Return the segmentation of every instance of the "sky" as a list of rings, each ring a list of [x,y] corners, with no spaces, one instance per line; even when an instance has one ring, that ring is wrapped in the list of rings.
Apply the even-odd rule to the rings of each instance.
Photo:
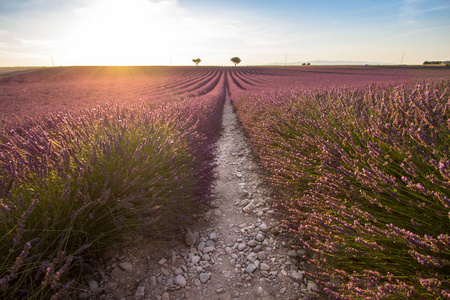
[[[201,65],[233,65],[229,58],[236,56],[241,58],[241,65],[290,64],[308,62],[327,61],[331,64],[341,62],[365,62],[402,64],[421,64],[427,60],[450,60],[450,0],[248,0],[4,0],[0,0],[0,66],[145,65],[194,65],[192,59],[201,58]]]

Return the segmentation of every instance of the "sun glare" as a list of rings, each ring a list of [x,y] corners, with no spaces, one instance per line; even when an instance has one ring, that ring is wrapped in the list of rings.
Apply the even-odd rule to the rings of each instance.
[[[80,9],[77,13],[79,17],[69,37],[69,47],[68,52],[76,59],[75,64],[101,65],[130,65],[163,64],[167,62],[169,54],[166,52],[173,47],[172,41],[176,32],[173,25],[173,17],[170,12],[171,1],[161,2],[151,2],[143,0],[132,0],[126,1],[112,0],[96,0],[88,8]]]

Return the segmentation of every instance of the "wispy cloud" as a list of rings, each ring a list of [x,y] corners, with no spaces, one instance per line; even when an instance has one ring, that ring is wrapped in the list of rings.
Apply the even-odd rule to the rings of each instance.
[[[403,38],[409,37],[425,33],[429,33],[437,31],[442,31],[450,29],[450,25],[446,25],[448,26],[440,26],[430,27],[413,30],[409,32],[403,33],[405,34],[398,35],[389,39],[390,40],[397,40]]]
[[[433,12],[438,11],[445,10],[450,8],[450,4],[434,6],[430,7],[429,4],[422,0],[404,0],[403,4],[400,8],[399,16],[399,20],[407,24],[416,24],[423,15]]]

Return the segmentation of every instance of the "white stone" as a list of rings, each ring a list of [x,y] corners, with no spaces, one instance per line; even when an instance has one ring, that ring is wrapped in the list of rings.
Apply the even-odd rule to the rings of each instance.
[[[244,207],[248,205],[251,201],[247,199],[245,199],[243,200],[238,204],[242,207]]]
[[[240,243],[238,246],[238,250],[241,251],[245,249],[246,248],[246,244],[244,243]]]
[[[145,294],[145,287],[143,286],[138,286],[135,294],[135,297],[143,297]]]
[[[177,268],[174,273],[176,274],[174,275],[179,275],[183,274],[183,272],[182,268]]]
[[[183,275],[177,275],[175,278],[174,283],[179,286],[183,288],[185,287],[187,283],[186,280]]]
[[[198,244],[197,250],[198,248],[198,251],[202,251],[202,253],[206,244],[206,242],[202,241]]]
[[[96,291],[99,287],[98,282],[92,279],[90,280],[89,280],[88,284],[90,288],[91,291]]]
[[[262,234],[258,233],[256,236],[256,240],[260,242],[264,241],[265,239],[265,238]]]
[[[250,204],[249,204],[243,208],[243,210],[245,213],[249,213],[250,215],[251,211],[252,213],[255,207],[251,202]]]
[[[185,236],[185,243],[189,246],[194,246],[197,242],[199,238],[199,233],[197,232],[193,232],[189,229],[187,229],[187,232]]]
[[[210,246],[212,247],[204,247],[203,253],[205,253],[206,254],[211,252],[214,251],[214,246]]]
[[[201,283],[205,283],[210,279],[210,275],[207,273],[201,273],[199,276],[199,278],[201,282]]]
[[[250,263],[246,268],[245,272],[249,274],[253,273],[257,268],[255,265],[256,264]]]
[[[260,261],[264,261],[267,257],[267,254],[263,251],[261,251],[257,253],[257,256]]]
[[[193,256],[191,260],[193,264],[197,264],[201,259],[200,256],[194,255],[196,256]]]
[[[169,276],[170,274],[170,272],[166,269],[161,267],[161,271],[165,276]]]
[[[268,277],[269,275],[270,274],[266,271],[261,271],[261,275],[265,277]]]
[[[268,232],[270,229],[267,225],[263,223],[263,224],[260,225],[259,228],[262,232]]]
[[[262,250],[262,246],[260,245],[258,245],[254,247],[252,251],[256,253],[257,253]]]
[[[252,253],[249,254],[246,259],[251,262],[253,263],[255,262],[257,258],[257,254],[252,252]]]
[[[214,241],[217,241],[218,239],[216,232],[212,232],[209,234],[209,238]]]
[[[254,247],[258,244],[257,243],[255,240],[251,240],[247,242],[248,246],[253,247]]]
[[[260,269],[263,271],[268,271],[270,270],[270,266],[269,265],[265,263],[261,263],[260,265]]]
[[[292,272],[291,270],[291,276],[294,280],[301,281],[303,278],[303,273],[301,271],[297,271],[293,270]]]
[[[124,270],[122,271],[126,271],[130,272],[133,271],[133,267],[131,263],[127,262],[123,262],[118,265],[120,269]]]

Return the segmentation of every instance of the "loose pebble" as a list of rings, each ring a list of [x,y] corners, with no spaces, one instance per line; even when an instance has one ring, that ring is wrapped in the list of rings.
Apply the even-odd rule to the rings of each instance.
[[[177,275],[175,278],[174,283],[179,286],[183,288],[185,287],[187,283],[185,277],[181,275]]]
[[[138,286],[135,294],[135,297],[143,297],[145,294],[145,287],[143,286]]]
[[[92,280],[89,280],[88,284],[91,291],[97,291],[99,287],[98,282],[96,280],[90,279]]]
[[[126,271],[130,272],[133,271],[133,265],[131,263],[127,262],[123,262],[118,265],[120,269],[124,270],[122,271]]]
[[[207,273],[201,273],[199,276],[199,278],[201,282],[201,283],[205,283],[210,279],[210,275]]]
[[[257,268],[255,264],[251,263],[249,264],[248,264],[245,270],[245,272],[249,274],[254,272]]]

